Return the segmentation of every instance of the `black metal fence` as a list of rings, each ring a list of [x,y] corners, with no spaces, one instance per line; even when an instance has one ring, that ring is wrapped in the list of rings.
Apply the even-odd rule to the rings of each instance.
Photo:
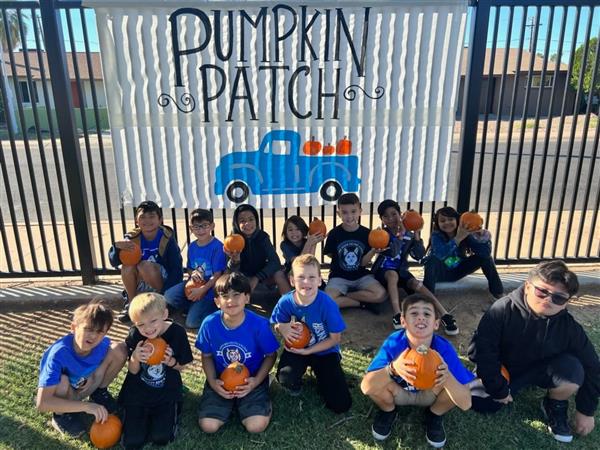
[[[494,237],[494,251],[498,263],[527,263],[556,257],[575,262],[600,261],[600,231],[597,225],[600,195],[598,99],[600,95],[599,52],[600,9],[598,1],[481,1],[469,8],[468,57],[460,90],[463,100],[452,149],[448,202],[404,204],[420,211],[429,224],[434,210],[449,203],[461,210],[478,209]],[[88,284],[98,275],[114,273],[107,260],[108,247],[133,225],[133,209],[120,207],[110,135],[106,133],[106,109],[97,48],[91,13],[76,2],[0,2],[0,40],[3,49],[0,73],[0,106],[4,123],[0,124],[1,203],[0,214],[0,278],[78,275]],[[278,244],[283,221],[291,214],[324,219],[330,228],[336,225],[335,206],[260,211],[262,226]],[[164,222],[173,227],[181,246],[189,242],[188,210],[164,210]],[[218,237],[224,237],[231,228],[232,210],[214,210]],[[370,227],[379,225],[375,204],[363,205],[363,222]],[[427,241],[430,230],[427,226],[423,233]]]

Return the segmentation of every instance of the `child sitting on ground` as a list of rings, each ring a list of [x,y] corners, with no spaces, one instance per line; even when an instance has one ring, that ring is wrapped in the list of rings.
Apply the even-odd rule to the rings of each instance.
[[[190,219],[190,230],[197,239],[189,245],[187,253],[187,269],[193,281],[202,285],[191,289],[189,298],[186,298],[185,290],[186,280],[165,291],[165,298],[168,304],[174,308],[187,312],[185,323],[186,328],[199,328],[203,320],[217,309],[214,300],[214,292],[213,288],[216,281],[226,269],[226,256],[223,250],[223,243],[211,234],[215,226],[212,212],[204,209],[196,209],[191,212]]]
[[[326,407],[336,413],[342,413],[350,409],[352,401],[341,364],[340,344],[342,331],[346,328],[338,307],[330,297],[318,289],[321,282],[319,261],[312,255],[307,254],[296,257],[293,262],[290,277],[295,290],[281,297],[274,309],[270,321],[288,344],[300,337],[302,324],[306,325],[310,331],[311,337],[307,347],[298,349],[286,346],[281,355],[277,371],[277,380],[293,395],[300,395],[302,377],[310,365],[317,379],[318,389],[325,402]]]
[[[294,215],[289,217],[283,225],[282,240],[280,244],[280,248],[285,260],[284,270],[286,275],[290,274],[292,261],[298,256],[304,254],[310,254],[315,255],[317,244],[324,240],[326,236],[319,234],[309,234],[309,228],[305,221],[299,216]]]
[[[432,447],[439,448],[445,444],[446,438],[442,416],[456,406],[463,410],[468,410],[471,405],[471,400],[469,383],[474,379],[474,375],[463,366],[456,352],[450,343],[443,338],[434,334],[439,326],[439,313],[436,309],[434,301],[430,297],[419,294],[412,294],[405,298],[402,305],[402,326],[406,329],[394,333],[387,338],[369,366],[361,384],[361,391],[371,398],[379,408],[375,416],[372,428],[373,437],[380,441],[385,440],[391,433],[397,414],[396,406],[417,406],[426,407],[426,440]],[[420,345],[438,351],[443,363],[438,366],[435,386],[428,390],[417,390],[412,384],[415,380],[416,369],[413,361],[402,356],[403,352],[408,348],[417,349]]]
[[[164,445],[175,440],[182,399],[182,381],[180,371],[193,360],[185,329],[168,319],[168,311],[164,297],[156,293],[144,293],[135,297],[130,304],[129,311],[133,324],[125,341],[129,353],[128,371],[119,396],[119,402],[124,408],[124,418],[122,443],[126,449],[140,448],[147,442]],[[147,362],[155,349],[154,345],[146,340],[162,338],[167,344],[162,361],[152,365]]]
[[[489,290],[494,298],[502,298],[504,289],[491,254],[491,234],[486,230],[470,231],[460,223],[460,217],[457,211],[451,207],[444,207],[435,212],[430,252],[424,261],[425,263],[423,284],[434,294],[436,282],[455,281],[459,280],[480,268],[488,280]]]
[[[127,233],[124,240],[115,242],[109,251],[109,260],[114,267],[121,265],[120,253],[123,250],[132,250],[136,245],[140,247],[142,254],[141,260],[135,265],[122,265],[121,270],[121,275],[125,289],[125,307],[117,317],[123,323],[129,323],[128,307],[129,301],[142,292],[156,292],[161,293],[182,281],[183,274],[181,253],[174,236],[173,230],[162,223],[162,210],[154,201],[144,201],[136,208],[135,217],[136,228]]]
[[[268,375],[275,362],[279,345],[266,319],[244,308],[249,303],[251,288],[249,280],[242,274],[235,272],[222,275],[215,285],[215,301],[220,310],[207,317],[201,326],[195,345],[202,353],[201,360],[206,379],[199,409],[199,426],[205,433],[215,433],[226,423],[235,408],[247,432],[258,433],[264,431],[270,422],[272,411],[272,406],[269,394],[269,380]],[[230,364],[238,362],[246,366],[250,375],[242,386],[238,386],[234,391],[225,390],[220,375]]]
[[[419,231],[411,232],[404,228],[400,207],[396,201],[387,199],[381,202],[378,207],[377,211],[390,238],[388,248],[380,252],[372,249],[370,254],[379,253],[371,269],[376,279],[387,288],[394,315],[391,322],[396,330],[401,328],[400,298],[399,287],[409,294],[416,292],[430,297],[434,301],[436,308],[441,314],[441,322],[444,326],[446,335],[456,335],[459,331],[455,320],[432,293],[418,280],[410,273],[407,259],[409,255],[419,262],[425,255],[425,249]]]
[[[259,282],[270,284],[276,284],[281,295],[291,290],[289,283],[281,268],[281,263],[268,234],[259,228],[259,218],[258,213],[254,207],[246,203],[237,207],[233,216],[233,232],[242,235],[245,241],[244,249],[240,252],[224,252],[229,256],[228,267],[229,271],[239,271],[248,278],[253,292]]]
[[[83,412],[94,416],[96,421],[105,422],[109,413],[114,413],[117,409],[117,403],[106,388],[115,378],[125,363],[126,351],[123,344],[112,344],[106,335],[113,322],[113,312],[99,301],[95,300],[86,305],[79,306],[74,312],[71,327],[71,333],[59,339],[46,350],[41,358],[36,405],[40,412],[52,412],[52,426],[61,433],[74,437],[79,437],[88,430],[77,413]],[[84,401],[88,396],[90,401]]]
[[[360,201],[356,194],[346,193],[339,197],[337,204],[337,214],[342,223],[329,232],[324,249],[324,254],[331,258],[330,272],[325,292],[338,304],[339,308],[354,307],[368,308],[377,313],[377,304],[385,301],[386,293],[384,288],[365,267],[369,263],[370,259],[367,254],[371,248],[368,242],[369,229],[359,224],[361,209]]]

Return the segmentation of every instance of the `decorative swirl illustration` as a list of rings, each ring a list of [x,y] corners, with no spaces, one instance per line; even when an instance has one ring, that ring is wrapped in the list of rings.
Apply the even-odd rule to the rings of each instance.
[[[183,93],[179,99],[181,106],[174,97],[166,93],[162,93],[158,98],[158,103],[161,107],[165,108],[172,102],[176,106],[178,110],[184,113],[190,113],[195,110],[196,106],[196,102],[194,97],[189,93]]]
[[[364,95],[371,99],[377,100],[381,98],[384,94],[385,90],[382,86],[378,86],[375,88],[373,96],[369,95],[364,88],[358,85],[354,84],[348,86],[344,91],[343,95],[346,100],[351,101],[355,100],[357,94],[357,90],[362,91]]]

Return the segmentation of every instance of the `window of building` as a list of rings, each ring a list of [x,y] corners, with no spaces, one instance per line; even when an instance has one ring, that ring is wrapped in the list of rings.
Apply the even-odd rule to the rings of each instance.
[[[541,75],[532,75],[531,87],[536,88],[540,88],[541,86]],[[553,79],[553,75],[546,75],[545,74],[543,87],[546,88],[552,87]]]
[[[32,97],[33,97],[33,102],[39,103],[39,99],[37,91],[37,87],[35,82],[32,82],[33,91],[33,95],[34,96],[30,95],[28,83],[27,81],[21,81],[19,82],[23,103],[32,103]]]

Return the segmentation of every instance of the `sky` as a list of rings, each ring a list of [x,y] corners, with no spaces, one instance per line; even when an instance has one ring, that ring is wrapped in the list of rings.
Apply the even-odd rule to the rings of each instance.
[[[577,46],[582,44],[585,38],[587,26],[591,16],[591,32],[590,37],[597,37],[600,33],[600,6],[592,10],[588,7],[581,8],[579,23],[575,30],[576,14],[576,7],[567,8],[557,7],[552,22],[550,22],[550,7],[541,7],[540,12],[538,37],[536,48],[536,53],[543,53],[549,26],[552,29],[549,54],[557,53],[559,41],[561,21],[566,13],[564,41],[561,60],[567,64],[570,54],[574,38]],[[494,38],[494,32],[493,27],[496,15],[499,14],[499,22],[497,34],[497,47],[518,47],[520,34],[525,20],[525,25],[536,23],[537,7],[515,7],[509,42],[509,24],[510,8],[505,6],[500,8],[492,8],[486,46],[491,49]],[[83,26],[79,10],[71,10],[70,14],[75,47],[77,51],[84,51],[84,45]],[[96,28],[94,11],[90,9],[85,9],[84,18],[88,34],[90,50],[94,52],[99,50],[99,41]],[[64,10],[62,16],[65,33],[65,45],[68,52],[71,48],[71,42],[69,38],[66,16]],[[27,42],[29,48],[35,48],[35,41],[31,19],[28,19],[29,27]],[[523,48],[529,50],[533,27],[526,26]],[[469,45],[469,30],[474,8],[470,8],[465,37],[465,46]],[[38,18],[38,24],[42,21]]]

